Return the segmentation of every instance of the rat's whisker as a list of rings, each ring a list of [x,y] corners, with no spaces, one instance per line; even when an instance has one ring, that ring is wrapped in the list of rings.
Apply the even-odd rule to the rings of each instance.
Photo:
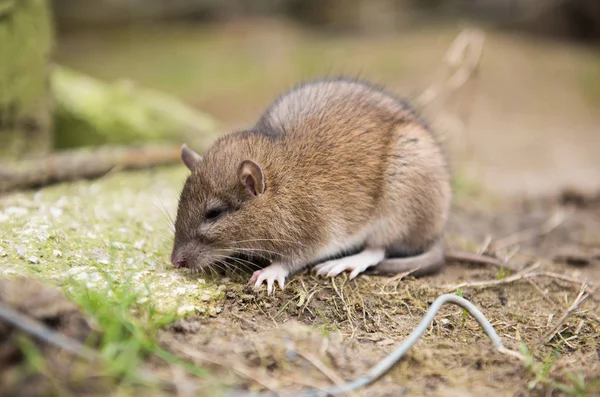
[[[214,277],[218,277],[218,271],[214,268],[218,266],[217,265],[216,263],[212,263],[205,267],[208,269],[214,274]]]
[[[246,269],[250,271],[256,270],[252,267],[253,265],[255,268],[259,268],[259,266],[249,261],[244,260],[240,258],[236,258],[231,256],[223,255],[215,255],[216,258],[220,258],[229,259],[234,261],[242,266]]]
[[[272,261],[272,255],[267,256],[267,255],[260,254],[259,252],[244,252],[232,250],[234,253],[233,255],[227,256],[231,259],[237,258],[238,259],[253,264],[253,266],[259,266],[252,260],[256,259],[259,259],[264,260],[270,262]],[[240,254],[243,256],[239,256],[235,254]]]
[[[211,265],[225,272],[227,272],[229,269],[228,265],[225,263],[219,260],[215,260]],[[215,273],[215,276],[218,276],[218,273]]]
[[[232,247],[229,249],[236,251],[246,251],[263,252],[272,254],[276,255],[280,255],[279,254],[278,252],[266,249],[258,248],[237,247],[236,247]]]
[[[165,230],[162,230],[159,232],[160,236],[162,239],[166,239],[170,242],[172,242],[174,230],[169,229],[169,231],[172,233],[168,234]]]
[[[158,199],[159,199],[164,210],[164,212],[169,219],[171,223],[172,224],[174,225],[175,224],[174,220],[171,215],[170,215],[166,205],[165,204],[161,196],[160,195],[160,191],[158,194]]]
[[[169,228],[174,228],[175,223],[173,219],[167,210],[163,202],[163,208],[158,207],[154,202],[153,205],[155,207],[165,220],[169,226]]]
[[[255,263],[252,262],[241,258],[233,257],[229,256],[228,259],[232,260],[241,265],[246,269],[252,272],[258,269],[260,269],[260,266]]]
[[[233,244],[250,242],[265,241],[281,242],[285,242],[296,243],[301,244],[301,242],[296,240],[280,239],[272,238],[265,238],[261,239],[253,239],[243,240],[239,240],[232,242]]]
[[[245,252],[250,252],[250,253],[258,256],[263,259],[264,259],[268,260],[272,258],[267,257],[264,255],[260,255],[261,252],[277,256],[277,257],[281,255],[280,253],[273,251],[265,249],[257,248],[252,248],[234,247],[230,247],[229,250],[242,253]]]
[[[243,276],[245,274],[243,270],[243,269],[240,268],[235,266],[232,264],[228,264],[229,268],[231,269],[231,273],[234,275],[241,275]]]
[[[234,274],[242,274],[240,273],[235,273],[240,271],[239,270],[239,269],[234,266],[232,266],[225,261],[222,261],[218,259],[214,259],[217,261],[215,262],[221,263],[224,267],[225,272],[230,272]]]

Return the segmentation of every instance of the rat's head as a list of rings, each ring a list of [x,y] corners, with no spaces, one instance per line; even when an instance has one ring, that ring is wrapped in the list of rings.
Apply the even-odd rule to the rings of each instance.
[[[191,172],[181,193],[175,225],[175,235],[171,261],[175,267],[183,267],[198,270],[214,264],[223,263],[227,257],[248,250],[246,242],[263,239],[261,228],[256,227],[257,219],[261,218],[265,208],[267,181],[262,167],[256,162],[239,154],[245,150],[233,150],[226,145],[215,145],[204,158],[183,144],[181,152],[182,161]]]

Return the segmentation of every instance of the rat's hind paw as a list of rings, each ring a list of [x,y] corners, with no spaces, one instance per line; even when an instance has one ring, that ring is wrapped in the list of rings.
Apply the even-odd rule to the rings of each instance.
[[[368,268],[376,265],[385,258],[385,249],[373,248],[369,249],[366,249],[355,255],[349,256],[334,260],[327,261],[317,265],[314,269],[319,276],[334,277],[344,271],[351,271],[350,279],[354,278],[359,274],[363,272]]]
[[[274,282],[277,281],[281,290],[283,290],[285,283],[285,279],[289,273],[289,271],[283,264],[274,263],[269,266],[263,269],[254,272],[249,282],[255,282],[254,287],[255,289],[259,289],[264,281],[268,282],[267,283],[267,292],[269,296],[273,290]]]

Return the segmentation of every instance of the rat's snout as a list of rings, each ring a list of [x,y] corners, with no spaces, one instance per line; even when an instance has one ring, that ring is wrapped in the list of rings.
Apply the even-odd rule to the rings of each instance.
[[[174,267],[178,268],[187,267],[187,262],[183,255],[182,254],[178,254],[178,255],[171,258],[171,261]]]
[[[189,262],[190,258],[190,254],[189,250],[183,249],[183,247],[175,247],[171,254],[171,261],[172,265],[176,268],[183,268],[188,267]]]
[[[207,255],[207,250],[205,245],[194,242],[190,242],[179,245],[176,245],[173,250],[171,256],[171,263],[176,268],[184,268],[195,269],[203,267],[208,258]]]

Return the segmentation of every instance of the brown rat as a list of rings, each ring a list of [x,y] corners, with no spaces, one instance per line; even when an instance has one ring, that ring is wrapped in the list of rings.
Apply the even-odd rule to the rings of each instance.
[[[380,274],[394,274],[414,270],[417,276],[438,271],[444,264],[445,253],[442,235],[448,216],[452,194],[449,167],[436,139],[403,102],[381,89],[365,83],[346,79],[330,79],[301,84],[279,97],[266,111],[252,129],[222,136],[202,157],[183,144],[181,158],[191,172],[181,193],[175,225],[175,237],[171,261],[177,267],[202,269],[240,253],[268,259],[271,265],[254,273],[251,279],[257,288],[266,280],[269,294],[276,280],[282,289],[287,276],[310,265],[321,275],[334,276],[344,271],[351,271],[352,278],[369,268]]]

